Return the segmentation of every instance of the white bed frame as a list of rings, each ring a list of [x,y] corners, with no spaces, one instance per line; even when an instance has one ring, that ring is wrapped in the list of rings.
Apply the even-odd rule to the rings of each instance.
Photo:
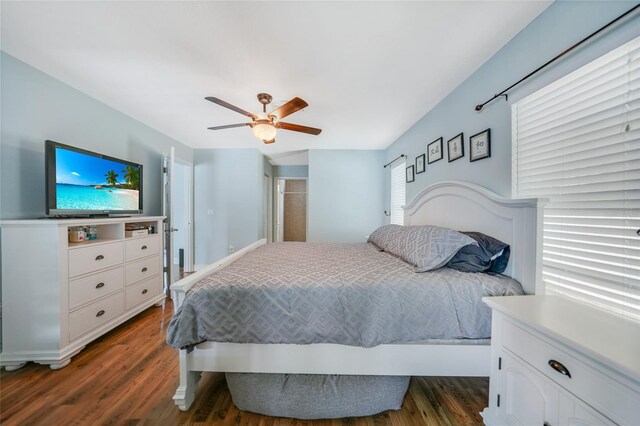
[[[436,376],[490,376],[490,346],[486,344],[388,344],[365,348],[333,344],[249,344],[205,342],[194,347],[190,352],[185,349],[179,350],[180,384],[173,398],[181,410],[187,410],[193,402],[197,383],[202,371],[225,372],[324,374]],[[536,292],[536,283],[540,283],[536,266],[540,246],[537,231],[541,219],[537,199],[511,200],[503,198],[482,187],[468,183],[448,181],[429,186],[415,197],[405,208],[405,225],[431,224],[464,231],[478,231],[494,237],[511,245],[511,257],[506,274],[518,280],[529,295]],[[253,249],[266,243],[263,239],[171,285],[174,296],[174,308],[178,309],[191,286],[204,276],[229,264]]]

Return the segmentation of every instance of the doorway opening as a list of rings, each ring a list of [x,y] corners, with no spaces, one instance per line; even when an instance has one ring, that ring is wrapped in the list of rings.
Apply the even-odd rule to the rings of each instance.
[[[193,272],[192,247],[192,220],[191,216],[192,194],[192,172],[193,168],[191,164],[175,158],[174,166],[172,172],[171,210],[171,220],[173,228],[172,235],[173,243],[171,248],[172,252],[171,256],[173,268],[174,281],[178,280],[186,273]]]
[[[307,226],[307,182],[306,178],[278,178],[276,181],[276,242],[294,241],[306,242]]]

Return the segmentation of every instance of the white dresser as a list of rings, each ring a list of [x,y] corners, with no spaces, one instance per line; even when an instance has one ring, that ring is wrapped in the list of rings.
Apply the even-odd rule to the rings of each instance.
[[[47,364],[53,369],[62,368],[88,343],[152,305],[164,300],[163,283],[163,251],[161,234],[163,217],[138,217],[123,218],[14,220],[0,221],[2,237],[2,350],[0,362],[8,370],[19,368],[29,361]],[[68,243],[68,229],[94,225],[97,231],[97,238],[79,243]],[[125,227],[129,223],[146,229],[148,233],[134,237],[126,237]]]
[[[514,296],[482,299],[492,308],[492,345],[489,405],[481,414],[486,425],[575,425],[640,425],[640,323],[608,313],[561,296]]]

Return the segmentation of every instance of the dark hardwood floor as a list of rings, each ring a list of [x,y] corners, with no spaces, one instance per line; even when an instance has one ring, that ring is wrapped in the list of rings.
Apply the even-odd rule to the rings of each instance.
[[[150,308],[131,320],[90,344],[74,358],[69,366],[54,372],[47,367],[31,363],[17,371],[0,373],[0,425],[184,425],[188,424],[251,425],[462,425],[482,424],[478,413],[488,404],[488,378],[445,378],[427,377],[413,378],[401,410],[389,411],[371,417],[308,421],[268,417],[240,411],[233,405],[223,374],[206,372],[199,384],[196,401],[188,412],[182,412],[173,404],[172,397],[178,383],[178,352],[165,344],[165,333],[172,314],[172,305],[169,300],[164,306]]]

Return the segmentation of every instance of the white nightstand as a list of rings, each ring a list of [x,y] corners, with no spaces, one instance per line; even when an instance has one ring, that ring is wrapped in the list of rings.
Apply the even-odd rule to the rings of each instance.
[[[576,425],[609,424],[640,425],[640,323],[618,316],[561,296],[514,296],[506,297],[483,298],[484,302],[492,308],[492,345],[489,405],[481,414],[486,425]]]

